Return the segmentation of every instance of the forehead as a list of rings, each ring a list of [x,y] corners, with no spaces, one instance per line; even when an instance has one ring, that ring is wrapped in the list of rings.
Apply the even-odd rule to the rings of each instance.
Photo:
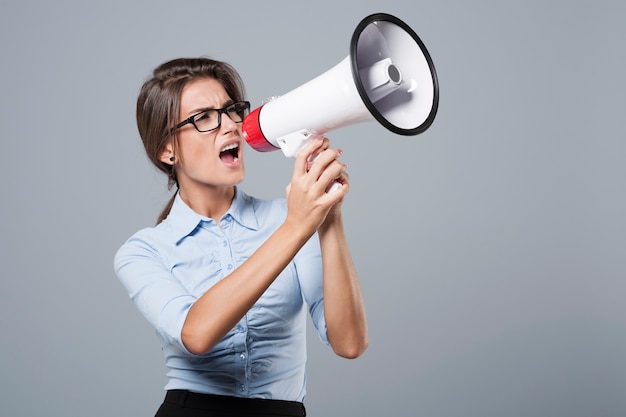
[[[208,108],[220,108],[231,99],[222,85],[216,80],[212,78],[204,78],[189,82],[183,89],[181,95],[181,102],[180,106],[181,114],[185,115],[196,110]]]

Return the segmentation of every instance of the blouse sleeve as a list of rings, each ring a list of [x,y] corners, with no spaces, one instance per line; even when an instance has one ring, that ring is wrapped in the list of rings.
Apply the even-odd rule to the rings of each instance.
[[[139,233],[132,237],[119,249],[114,258],[114,268],[117,276],[125,288],[131,299],[141,313],[153,327],[158,335],[170,344],[177,346],[183,351],[189,353],[182,342],[181,334],[184,322],[191,306],[195,301],[195,297],[177,280],[173,276],[161,254],[156,250]]]

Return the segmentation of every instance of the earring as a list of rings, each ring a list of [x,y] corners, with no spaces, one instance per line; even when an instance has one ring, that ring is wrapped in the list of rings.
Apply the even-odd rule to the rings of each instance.
[[[173,156],[169,158],[170,162],[173,162],[175,158],[173,157],[175,156]]]

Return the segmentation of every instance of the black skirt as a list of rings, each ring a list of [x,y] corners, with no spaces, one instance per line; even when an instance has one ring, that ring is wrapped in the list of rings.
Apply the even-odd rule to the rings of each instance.
[[[278,400],[247,398],[195,393],[185,390],[171,390],[166,393],[165,399],[154,417],[302,417],[306,416],[306,410],[302,402]]]

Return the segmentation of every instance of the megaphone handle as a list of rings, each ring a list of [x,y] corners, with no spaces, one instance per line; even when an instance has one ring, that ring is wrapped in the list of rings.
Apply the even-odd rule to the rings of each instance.
[[[286,157],[294,157],[314,136],[319,135],[309,131],[309,130],[304,129],[284,136],[278,139],[278,144]],[[330,185],[326,191],[328,193],[335,191],[341,187],[341,183],[336,181]],[[309,157],[309,162],[313,163],[319,155]]]
[[[336,191],[340,188],[342,184],[337,181],[334,181],[331,185],[326,191],[326,193],[331,193]]]

